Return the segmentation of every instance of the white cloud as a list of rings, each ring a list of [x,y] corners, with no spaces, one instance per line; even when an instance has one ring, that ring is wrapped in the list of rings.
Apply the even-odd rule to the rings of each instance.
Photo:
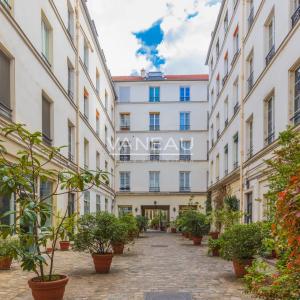
[[[163,69],[167,73],[173,74],[186,73],[198,73],[207,71],[204,65],[206,53],[209,45],[210,38],[220,5],[206,6],[206,0],[100,0],[88,0],[88,5],[92,17],[95,21],[99,34],[100,44],[104,50],[108,66],[113,75],[127,75],[144,67],[149,69],[150,63],[142,56],[136,57],[135,53],[139,47],[138,42],[132,33],[148,28],[156,21],[161,18],[164,18],[161,26],[165,34],[165,38],[162,44],[158,46],[159,54],[165,57],[167,61]],[[196,12],[200,13],[190,20],[186,20],[187,16]]]

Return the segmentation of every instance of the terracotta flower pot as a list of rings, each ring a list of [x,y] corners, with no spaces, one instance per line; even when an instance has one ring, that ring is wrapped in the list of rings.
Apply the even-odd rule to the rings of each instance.
[[[97,273],[109,273],[113,256],[113,254],[112,253],[108,253],[106,254],[94,254],[92,255],[96,272]]]
[[[68,251],[70,246],[70,242],[68,241],[60,241],[60,250],[63,251]]]
[[[240,278],[247,274],[246,267],[248,267],[252,265],[252,263],[253,259],[246,259],[240,260],[234,259],[233,261],[233,265],[236,276],[236,277]]]
[[[10,257],[0,257],[0,270],[10,270],[12,262],[12,258]]]
[[[221,256],[220,255],[219,250],[219,248],[213,248],[212,251],[212,256],[217,257]]]
[[[189,240],[193,240],[192,233],[190,232],[188,232],[188,236]]]
[[[113,252],[115,254],[123,254],[124,248],[125,245],[122,243],[115,243],[117,244],[112,244]]]
[[[219,232],[215,231],[216,232],[210,232],[209,235],[210,235],[212,239],[218,239],[219,235]]]
[[[201,245],[202,239],[204,237],[194,237],[192,238],[194,246],[195,245],[199,245],[197,246]]]
[[[49,255],[50,254],[53,252],[53,248],[52,247],[48,247],[47,249],[46,247],[46,251]]]
[[[176,228],[171,228],[171,233],[176,233],[177,232]]]
[[[33,278],[28,281],[29,287],[30,287],[32,291],[32,295],[35,300],[62,300],[64,296],[65,288],[66,284],[67,284],[69,279],[67,276],[63,275],[59,275],[60,279],[54,281],[50,281],[42,282],[44,281],[39,281],[38,278]]]

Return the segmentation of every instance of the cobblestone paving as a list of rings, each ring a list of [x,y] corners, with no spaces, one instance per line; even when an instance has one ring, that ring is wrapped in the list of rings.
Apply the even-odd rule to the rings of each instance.
[[[70,280],[66,289],[65,300],[72,300],[99,300],[144,300],[144,292],[186,292],[191,294],[193,299],[213,300],[211,299],[240,300],[253,299],[243,293],[242,282],[234,277],[231,263],[218,258],[207,257],[207,246],[193,246],[191,242],[176,234],[154,233],[147,233],[141,238],[122,256],[114,256],[111,271],[108,275],[94,274],[92,259],[89,254],[57,251],[56,268],[56,274],[69,274]],[[24,300],[31,299],[30,291],[27,285],[27,280],[33,275],[21,271],[18,263],[14,263],[11,271],[0,271],[0,299],[11,299]]]

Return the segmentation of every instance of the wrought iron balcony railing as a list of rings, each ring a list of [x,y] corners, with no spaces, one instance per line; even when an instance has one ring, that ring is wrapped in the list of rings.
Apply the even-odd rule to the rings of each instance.
[[[122,192],[130,191],[130,186],[121,186],[120,189],[121,193]]]
[[[228,78],[228,71],[224,76],[222,80],[222,85],[224,86]]]
[[[274,140],[275,136],[275,133],[273,132],[269,134],[265,139],[265,141],[266,145],[270,145]]]
[[[217,140],[220,136],[220,129],[218,129],[217,132]]]
[[[294,116],[291,118],[291,122],[292,120],[296,126],[297,125],[300,124],[300,110],[296,111],[298,112],[295,112]]]
[[[300,4],[299,6],[295,11],[291,18],[292,20],[292,27],[293,27],[297,24],[300,19]]]
[[[120,161],[130,161],[130,154],[121,154],[120,157]]]
[[[254,80],[253,72],[254,71],[252,71],[249,76],[247,80],[248,86],[248,92],[249,92],[251,91],[253,87],[254,82],[253,78]]]
[[[250,12],[248,18],[248,29],[249,31],[252,26],[254,19],[254,7],[252,6],[250,10]]]
[[[44,144],[48,145],[46,146],[51,146],[52,144],[52,139],[47,136],[47,135],[43,133],[42,136],[42,137]]]
[[[159,161],[160,159],[160,155],[158,154],[150,154],[150,160],[153,161]]]
[[[160,187],[149,187],[149,192],[160,192]]]
[[[236,169],[238,168],[238,161],[237,161],[233,163],[233,168]]]
[[[227,118],[224,123],[224,124],[225,129],[228,125],[228,118]]]
[[[273,45],[270,50],[266,57],[266,66],[268,66],[268,65],[271,61],[272,59],[275,55],[275,45]]]
[[[247,157],[248,159],[252,157],[253,155],[253,146],[250,146],[247,152]]]
[[[190,161],[191,159],[191,155],[189,154],[180,154],[179,157],[180,160],[186,161]]]
[[[189,124],[187,125],[180,125],[180,129],[181,131],[190,130],[190,125]]]
[[[149,128],[150,131],[159,131],[160,129],[160,125],[150,125]]]
[[[187,186],[180,186],[179,191],[182,192],[190,192],[191,190],[191,188]]]
[[[120,130],[130,130],[130,125],[128,124],[123,124],[125,125],[120,125]]]
[[[12,115],[12,110],[4,104],[1,102],[1,98],[0,100],[0,114],[5,117],[9,119],[11,119]]]
[[[239,103],[236,103],[234,107],[234,114],[236,114],[239,108]]]

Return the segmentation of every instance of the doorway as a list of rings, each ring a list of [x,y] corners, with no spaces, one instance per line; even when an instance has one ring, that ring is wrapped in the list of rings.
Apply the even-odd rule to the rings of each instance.
[[[142,211],[142,215],[148,219],[149,223],[149,225],[152,229],[157,230],[165,231],[169,223],[170,217],[170,206],[161,206],[155,205],[153,206],[142,206],[141,209]]]

